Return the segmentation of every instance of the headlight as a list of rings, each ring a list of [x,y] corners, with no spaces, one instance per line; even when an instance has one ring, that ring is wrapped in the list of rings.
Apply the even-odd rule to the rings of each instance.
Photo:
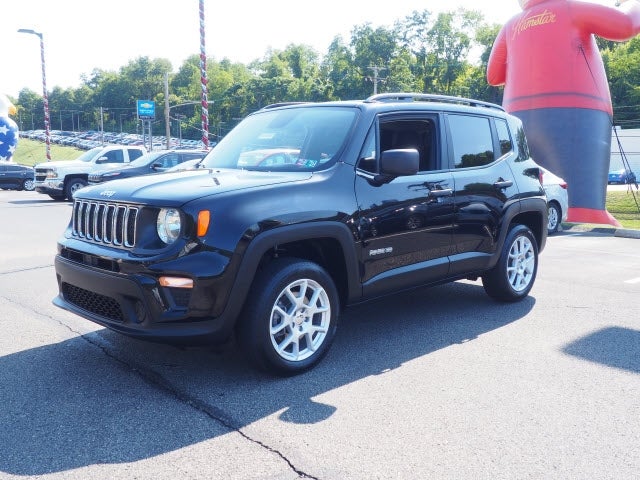
[[[53,178],[57,178],[57,172],[55,169],[51,169],[47,171],[46,178],[50,178],[49,179]]]
[[[179,236],[181,229],[181,218],[178,210],[171,208],[164,208],[159,211],[157,219],[157,232],[160,238],[164,243],[169,244],[173,243]]]

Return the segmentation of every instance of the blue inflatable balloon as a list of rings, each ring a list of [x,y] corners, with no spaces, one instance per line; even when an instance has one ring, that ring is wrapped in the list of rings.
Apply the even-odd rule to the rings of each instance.
[[[11,160],[17,146],[19,135],[19,130],[17,124],[9,117],[10,113],[15,113],[15,108],[6,96],[0,93],[0,160]]]

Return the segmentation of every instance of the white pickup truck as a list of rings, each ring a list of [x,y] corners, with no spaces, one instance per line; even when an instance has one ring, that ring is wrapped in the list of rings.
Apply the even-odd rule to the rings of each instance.
[[[35,190],[39,193],[46,194],[56,200],[71,200],[75,191],[87,185],[89,173],[102,168],[107,164],[127,164],[141,156],[147,152],[145,148],[137,146],[124,146],[108,145],[94,148],[85,152],[74,160],[51,161],[35,165]]]

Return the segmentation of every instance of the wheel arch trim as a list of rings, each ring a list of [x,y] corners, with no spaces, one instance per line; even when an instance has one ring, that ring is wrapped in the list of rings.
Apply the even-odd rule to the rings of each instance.
[[[237,274],[227,303],[228,308],[235,309],[239,312],[253,281],[260,262],[266,252],[279,244],[321,238],[328,238],[335,239],[341,246],[347,277],[347,290],[345,298],[350,299],[360,297],[362,291],[358,274],[359,270],[358,261],[356,253],[357,249],[356,242],[351,231],[346,224],[335,222],[315,222],[311,224],[282,226],[262,233],[250,242],[242,257],[238,272],[243,272]]]

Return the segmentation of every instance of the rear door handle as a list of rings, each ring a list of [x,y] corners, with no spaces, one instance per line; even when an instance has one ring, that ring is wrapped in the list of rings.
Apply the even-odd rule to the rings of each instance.
[[[513,185],[513,181],[509,180],[504,180],[500,179],[502,180],[496,181],[493,185],[494,187],[498,189],[502,189],[510,187]]]

